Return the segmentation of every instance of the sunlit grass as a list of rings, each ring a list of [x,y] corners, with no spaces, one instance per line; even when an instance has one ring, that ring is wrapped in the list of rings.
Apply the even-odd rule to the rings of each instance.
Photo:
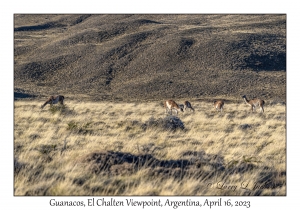
[[[196,112],[189,112],[179,113],[178,117],[184,124],[185,129],[172,132],[158,127],[152,127],[145,130],[143,126],[150,118],[157,119],[166,117],[162,102],[140,103],[79,102],[68,101],[64,107],[55,106],[51,108],[47,106],[41,110],[38,101],[16,101],[14,113],[14,137],[15,175],[14,191],[16,195],[274,195],[285,195],[286,151],[286,132],[285,105],[266,105],[264,114],[250,112],[249,107],[242,103],[234,104],[225,104],[223,113],[216,112],[213,108],[211,103],[203,102],[191,102]],[[130,163],[122,164],[115,164],[110,173],[98,175],[89,167],[89,162],[84,161],[88,155],[98,151],[105,152],[111,151],[135,155],[147,154],[160,161],[194,161],[195,164],[187,167],[184,176],[181,168],[167,169],[163,166],[159,168],[150,168],[143,166],[132,171]],[[272,182],[272,187],[246,191],[240,188],[241,183],[249,181],[249,186],[257,182],[261,184]],[[236,190],[219,190],[216,184],[221,181],[238,186]],[[213,183],[212,187],[207,187],[207,183]],[[222,168],[215,168],[217,163]]]

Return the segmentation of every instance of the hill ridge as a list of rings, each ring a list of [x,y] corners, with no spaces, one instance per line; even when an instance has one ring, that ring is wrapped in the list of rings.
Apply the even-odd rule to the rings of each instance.
[[[284,102],[286,98],[286,14],[260,15],[143,15],[138,14],[130,15],[37,15],[15,14],[14,20],[14,87],[17,94],[21,88],[25,94],[40,96],[60,93],[74,99],[79,94],[94,100],[119,100],[124,101],[147,100],[162,100],[168,98],[212,98],[216,97],[231,98],[238,98],[242,95],[256,96],[266,99],[280,98]]]

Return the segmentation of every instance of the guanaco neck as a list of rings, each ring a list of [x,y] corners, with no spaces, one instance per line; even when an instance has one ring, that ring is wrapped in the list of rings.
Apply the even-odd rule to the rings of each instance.
[[[249,99],[248,101],[246,97],[244,97],[244,101],[248,104],[249,104]]]

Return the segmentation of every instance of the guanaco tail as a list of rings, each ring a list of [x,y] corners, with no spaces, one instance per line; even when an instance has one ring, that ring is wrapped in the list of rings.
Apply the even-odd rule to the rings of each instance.
[[[245,95],[241,97],[244,99],[245,103],[249,105],[250,106],[251,106],[252,113],[256,107],[260,107],[260,112],[264,112],[264,107],[265,101],[261,99],[255,98],[251,100],[249,100],[245,97],[247,96]]]
[[[225,100],[214,100],[213,103],[215,109],[216,107],[216,110],[222,112],[223,111],[224,101]]]
[[[185,112],[187,108],[189,108],[191,112],[192,109],[193,113],[195,111],[190,102],[189,101],[185,101],[184,104],[181,104],[177,106],[181,107]]]
[[[47,104],[50,104],[51,107],[53,104],[61,103],[59,104],[63,105],[64,98],[65,97],[61,95],[58,95],[54,96],[50,96],[43,105],[41,105],[42,110]]]
[[[173,100],[167,100],[164,102],[164,106],[167,114],[170,109],[171,113],[172,116],[172,109],[174,109],[176,113],[176,115],[178,115],[178,111],[179,111],[183,112],[183,108],[178,106],[178,104]]]

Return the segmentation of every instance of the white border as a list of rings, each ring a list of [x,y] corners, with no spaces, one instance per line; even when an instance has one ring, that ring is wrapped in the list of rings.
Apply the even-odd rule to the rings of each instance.
[[[95,13],[99,14],[104,13],[160,13],[164,14],[169,13],[203,13],[207,14],[214,13],[263,13],[282,13],[287,14],[287,155],[287,196],[279,197],[223,197],[224,199],[243,200],[250,200],[252,205],[250,209],[264,209],[294,207],[298,206],[297,195],[299,184],[297,177],[297,172],[299,172],[299,165],[297,156],[299,141],[297,130],[299,126],[297,119],[299,115],[296,104],[293,100],[298,101],[299,69],[298,59],[299,39],[299,11],[296,10],[297,6],[296,1],[265,1],[259,0],[243,1],[239,0],[229,1],[220,0],[216,1],[174,1],[153,0],[145,1],[114,1],[110,0],[106,1],[91,1],[87,0],[83,1],[71,1],[53,0],[49,1],[31,0],[24,1],[18,0],[1,2],[1,13],[0,23],[1,31],[0,35],[1,47],[1,59],[0,80],[2,101],[1,106],[1,154],[0,162],[1,170],[0,205],[2,209],[13,209],[17,207],[35,209],[51,209],[56,208],[49,205],[49,200],[53,197],[14,197],[13,194],[13,13],[20,13]],[[87,200],[89,197],[58,197],[59,200]],[[216,200],[219,197],[207,197],[212,200]],[[186,197],[179,197],[178,200],[184,199]],[[170,198],[176,200],[176,196]],[[201,201],[206,197],[200,197]],[[117,199],[126,199],[121,197]],[[137,197],[138,200],[143,197]],[[146,197],[148,200],[152,198]]]

